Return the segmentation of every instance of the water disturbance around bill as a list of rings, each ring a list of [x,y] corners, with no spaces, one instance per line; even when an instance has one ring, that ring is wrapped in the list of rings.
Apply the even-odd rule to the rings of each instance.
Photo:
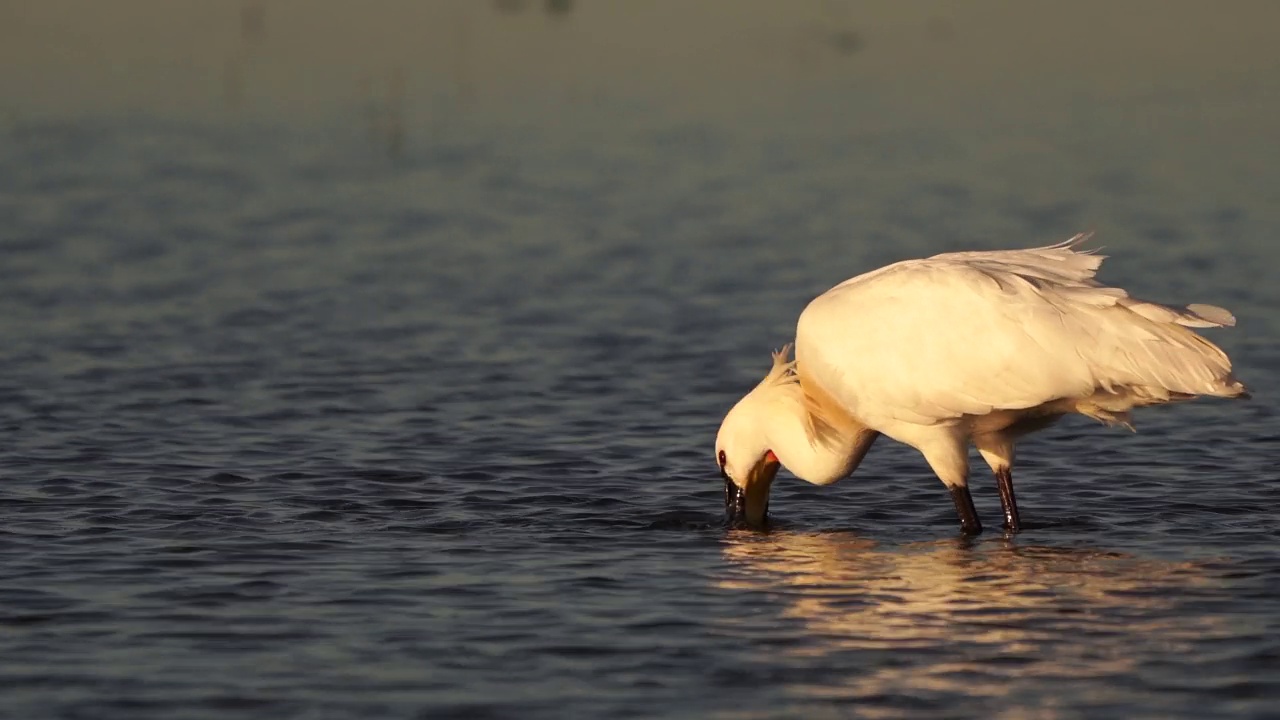
[[[1101,2],[1065,9],[940,4],[653,3],[642,8],[585,1],[351,5],[336,3],[66,3],[5,8],[0,108],[0,718],[419,718],[1274,717],[1280,704],[1280,428],[1273,402],[1280,364],[1280,197],[1280,73],[1266,36],[1277,10],[1244,1],[1229,18],[1197,3],[1135,4],[1096,23]],[[1015,479],[1026,532],[961,540],[946,491],[915,452],[881,440],[854,477],[821,489],[781,476],[773,488],[771,533],[725,530],[711,442],[724,411],[762,376],[807,300],[843,279],[895,260],[951,250],[1049,244],[1091,227],[1109,257],[1102,278],[1153,300],[1224,305],[1240,326],[1209,335],[1232,354],[1255,399],[1141,411],[1136,436],[1071,419],[1023,444]],[[994,480],[974,461],[974,497],[989,527],[1000,517]]]

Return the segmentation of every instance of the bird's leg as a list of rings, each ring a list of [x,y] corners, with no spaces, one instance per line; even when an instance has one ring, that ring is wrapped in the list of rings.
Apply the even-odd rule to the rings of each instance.
[[[1019,515],[1013,486],[1011,468],[1007,466],[1002,466],[995,471],[999,493],[1005,518],[1004,528],[1011,532],[1019,532],[1021,528]]]
[[[1023,417],[1014,424],[999,431],[973,436],[974,443],[984,459],[995,474],[1004,516],[1004,528],[1010,532],[1018,532],[1021,528],[1018,510],[1012,482],[1012,466],[1015,455],[1015,439],[1020,434],[1040,429],[1054,422],[1060,416],[1054,415]]]
[[[983,530],[967,484],[968,474],[968,460],[965,439],[954,427],[939,429],[924,437],[915,445],[924,455],[927,462],[950,492],[960,519],[962,534],[975,535]]]
[[[982,526],[967,485],[951,485],[949,489],[961,522],[961,530],[964,535],[975,535],[982,532]]]

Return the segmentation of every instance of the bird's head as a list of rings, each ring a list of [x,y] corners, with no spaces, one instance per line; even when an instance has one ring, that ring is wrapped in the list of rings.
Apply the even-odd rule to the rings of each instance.
[[[770,416],[775,409],[774,402],[778,386],[792,381],[793,363],[787,361],[790,345],[773,354],[773,367],[762,382],[732,407],[723,420],[716,439],[716,459],[724,482],[726,517],[732,523],[744,523],[753,527],[763,527],[767,516],[770,487],[781,464],[769,444],[767,429]]]

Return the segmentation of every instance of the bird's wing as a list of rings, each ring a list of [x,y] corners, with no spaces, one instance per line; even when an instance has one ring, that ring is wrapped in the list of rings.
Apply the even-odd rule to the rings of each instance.
[[[948,254],[899,263],[847,281],[814,300],[802,315],[797,330],[797,358],[800,372],[842,403],[855,417],[931,424],[966,415],[982,415],[997,409],[1024,409],[1060,398],[1087,397],[1099,389],[1149,393],[1153,399],[1178,394],[1237,394],[1243,390],[1230,374],[1230,362],[1222,351],[1184,326],[1226,326],[1234,320],[1224,309],[1194,305],[1183,311],[1130,298],[1124,290],[1102,286],[1092,279],[1102,257],[1072,250],[1080,236],[1062,245],[1030,250]]]
[[[1017,250],[962,252],[947,253],[934,256],[929,260],[957,262],[998,272],[1013,272],[1025,277],[1061,285],[1079,284],[1089,286],[1098,286],[1093,278],[1106,256],[1097,254],[1096,250],[1083,250],[1079,249],[1092,238],[1093,232],[1078,234],[1063,242],[1045,247]]]
[[[848,285],[867,282],[881,275],[900,271],[902,266],[924,262],[943,263],[957,263],[1004,272],[1015,272],[1029,278],[1034,278],[1061,284],[1098,285],[1092,278],[1106,257],[1093,250],[1079,250],[1081,246],[1092,238],[1093,233],[1080,233],[1061,243],[1044,247],[1014,250],[957,252],[940,254],[923,261],[910,261],[887,266],[850,279],[832,290]]]

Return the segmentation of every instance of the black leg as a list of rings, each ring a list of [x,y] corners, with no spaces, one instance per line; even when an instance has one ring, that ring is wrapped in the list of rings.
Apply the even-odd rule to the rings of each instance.
[[[982,532],[982,526],[976,511],[969,489],[965,486],[953,486],[949,488],[961,522],[962,533],[968,535],[974,535]]]
[[[1000,497],[1005,518],[1004,528],[1011,532],[1017,532],[1021,530],[1020,521],[1012,479],[1011,468],[1005,467],[996,472],[996,476]]]

